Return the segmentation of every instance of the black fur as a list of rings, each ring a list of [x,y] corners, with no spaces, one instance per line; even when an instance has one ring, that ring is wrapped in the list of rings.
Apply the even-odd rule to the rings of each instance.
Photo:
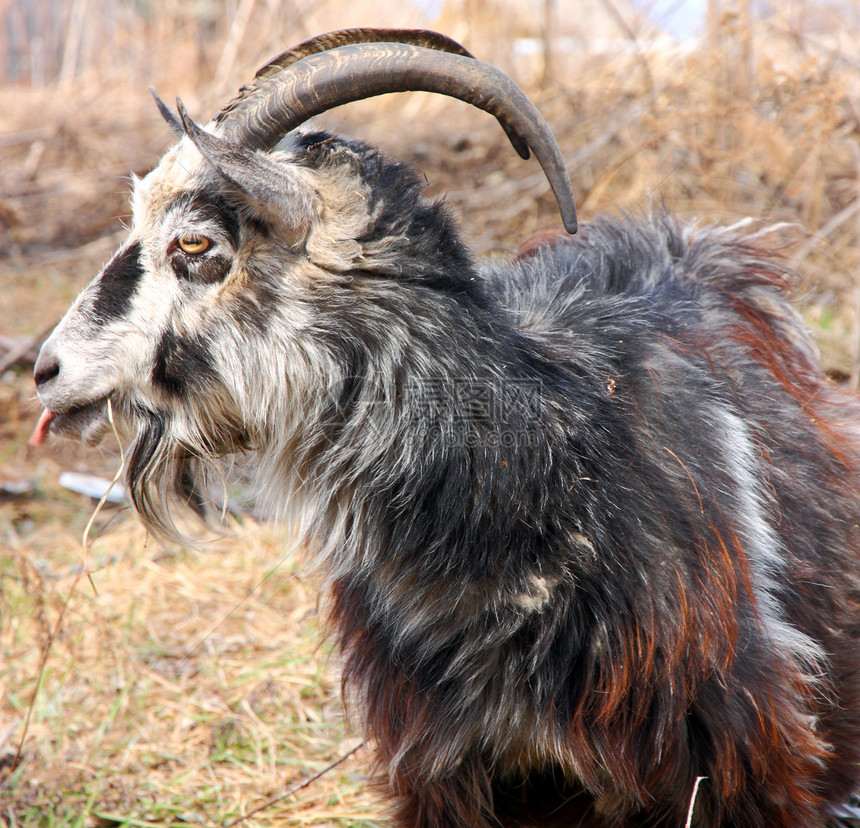
[[[139,242],[135,242],[125,249],[118,252],[102,272],[91,308],[91,313],[97,324],[106,324],[127,314],[137,287],[145,272],[140,260],[141,246]]]
[[[214,378],[215,374],[211,363],[209,343],[198,337],[179,337],[170,328],[163,333],[156,350],[152,370],[152,382],[169,394],[181,397],[200,389],[202,385]]]

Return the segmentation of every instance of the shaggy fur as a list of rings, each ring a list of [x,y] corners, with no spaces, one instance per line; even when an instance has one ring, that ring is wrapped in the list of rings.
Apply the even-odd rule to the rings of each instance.
[[[695,826],[820,827],[860,784],[860,531],[858,401],[822,376],[806,333],[785,300],[783,264],[745,228],[683,228],[667,216],[591,223],[574,239],[532,245],[513,261],[478,268],[443,206],[422,200],[417,174],[355,142],[305,131],[253,161],[252,184],[224,180],[185,138],[135,190],[131,239],[71,309],[42,351],[36,376],[52,429],[96,442],[105,430],[104,401],[109,398],[134,444],[127,476],[136,507],[153,531],[175,536],[172,512],[183,504],[204,507],[205,474],[237,450],[250,454],[260,494],[276,512],[301,511],[303,533],[324,573],[333,629],[344,657],[344,686],[374,744],[397,826],[488,828],[499,825],[682,826],[696,777],[705,776],[695,807]],[[212,241],[205,254],[189,257],[178,242],[189,232]],[[263,159],[277,179],[267,186]]]

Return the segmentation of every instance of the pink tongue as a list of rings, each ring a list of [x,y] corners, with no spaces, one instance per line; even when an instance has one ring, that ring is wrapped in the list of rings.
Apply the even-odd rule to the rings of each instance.
[[[31,446],[39,446],[44,442],[47,436],[49,424],[57,415],[47,409],[44,409],[40,417],[28,442]]]

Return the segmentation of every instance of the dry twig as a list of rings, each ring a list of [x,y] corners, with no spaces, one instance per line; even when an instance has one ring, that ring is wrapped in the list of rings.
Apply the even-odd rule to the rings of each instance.
[[[342,763],[367,744],[363,741],[341,755],[322,769],[293,785],[285,791],[270,798],[250,811],[223,825],[222,828],[232,828],[245,820],[304,789]]]

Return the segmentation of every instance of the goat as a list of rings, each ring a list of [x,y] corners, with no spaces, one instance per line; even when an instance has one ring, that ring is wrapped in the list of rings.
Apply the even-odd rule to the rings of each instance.
[[[424,199],[419,175],[362,144],[302,125],[313,115],[343,103],[387,92],[421,89],[457,96],[495,115],[522,156],[534,150],[554,190],[568,232],[577,226],[563,158],[543,119],[511,80],[441,35],[416,31],[344,30],[310,40],[272,60],[205,128],[155,98],[179,141],[134,189],[131,235],[66,314],[41,351],[34,374],[43,411],[31,442],[59,433],[95,445],[107,431],[109,400],[123,434],[133,440],[126,480],[144,523],[162,536],[180,537],[176,516],[185,505],[205,510],[209,476],[234,454],[247,453],[262,500],[276,512],[301,511],[301,536],[314,551],[343,663],[344,696],[360,710],[398,826],[481,828],[500,825],[650,826],[683,824],[697,777],[705,777],[693,807],[696,826],[822,826],[844,806],[860,785],[860,445],[858,400],[822,375],[814,347],[786,298],[787,268],[759,235],[744,228],[684,227],[667,215],[588,223],[579,235],[532,245],[508,262],[477,265],[445,205]]]

